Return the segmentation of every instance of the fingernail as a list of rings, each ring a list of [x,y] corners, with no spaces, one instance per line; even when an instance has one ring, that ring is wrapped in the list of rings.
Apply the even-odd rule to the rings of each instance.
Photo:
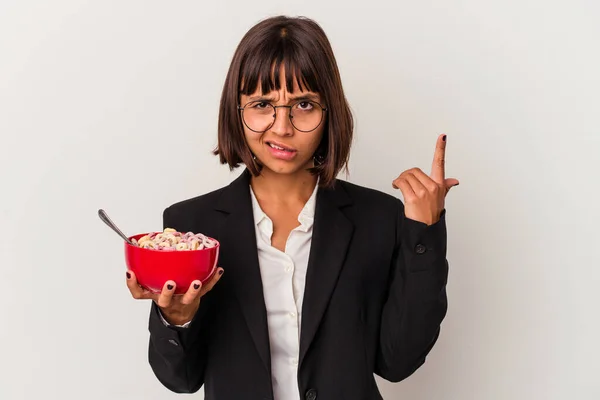
[[[193,285],[195,290],[198,290],[200,286],[198,283],[196,283]]]
[[[221,275],[223,274],[223,270],[222,269],[218,271],[218,274]]]
[[[168,290],[172,290],[174,286],[172,284],[168,284],[167,287]]]
[[[126,272],[126,276],[128,280],[129,279],[131,278],[131,274],[128,272]]]
[[[447,137],[447,135],[443,135],[443,136],[442,140],[445,141],[446,141]]]

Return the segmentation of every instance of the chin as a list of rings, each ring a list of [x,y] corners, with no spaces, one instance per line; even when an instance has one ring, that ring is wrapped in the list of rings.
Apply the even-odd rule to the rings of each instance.
[[[312,167],[312,163],[309,161],[301,164],[297,163],[293,163],[275,160],[274,162],[272,161],[262,164],[264,169],[276,174],[289,175],[297,174],[297,173],[305,171]]]

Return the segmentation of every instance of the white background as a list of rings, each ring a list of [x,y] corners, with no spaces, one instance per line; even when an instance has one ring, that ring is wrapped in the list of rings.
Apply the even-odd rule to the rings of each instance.
[[[0,399],[175,399],[154,377],[147,362],[147,322],[149,303],[132,300],[126,289],[121,241],[96,217],[97,208],[104,208],[129,233],[160,229],[162,210],[172,203],[226,185],[234,176],[209,153],[216,143],[216,121],[221,88],[233,51],[244,33],[258,20],[274,14],[305,15],[317,20],[330,36],[357,124],[348,180],[392,194],[391,179],[414,165],[429,171],[436,136],[448,133],[447,174],[462,181],[447,197],[450,260],[449,309],[440,339],[424,366],[407,381],[394,385],[378,380],[385,399],[437,400],[600,399],[600,310],[599,216],[600,131],[600,6],[596,0],[550,0],[370,1],[354,7],[347,1],[262,2],[121,0],[87,1],[61,0],[45,1],[1,0],[0,4],[0,217],[0,305]]]

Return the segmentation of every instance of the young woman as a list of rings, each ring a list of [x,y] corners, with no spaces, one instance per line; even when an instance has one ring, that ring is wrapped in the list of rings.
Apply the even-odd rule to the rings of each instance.
[[[323,30],[310,19],[278,17],[261,21],[245,35],[235,53],[225,81],[220,107],[217,156],[232,169],[242,164],[247,168],[227,187],[170,206],[163,212],[164,227],[202,233],[221,241],[218,273],[203,285],[195,281],[183,296],[173,296],[174,282],[168,281],[159,296],[140,288],[132,271],[127,272],[127,284],[135,299],[151,299],[149,362],[159,382],[174,392],[192,393],[204,386],[206,400],[303,399],[352,400],[381,399],[373,374],[394,382],[407,378],[423,364],[438,337],[447,308],[446,287],[448,268],[446,258],[445,195],[459,181],[444,178],[445,134],[438,137],[431,176],[416,168],[403,172],[392,184],[402,192],[405,203],[387,194],[335,179],[348,160],[353,131],[353,123],[332,49]]]

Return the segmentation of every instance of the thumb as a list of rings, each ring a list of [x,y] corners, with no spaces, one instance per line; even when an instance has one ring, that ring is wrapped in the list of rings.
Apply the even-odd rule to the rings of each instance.
[[[449,179],[445,179],[445,183],[446,191],[447,192],[452,188],[459,185],[459,181],[457,179],[453,178],[447,178]]]

